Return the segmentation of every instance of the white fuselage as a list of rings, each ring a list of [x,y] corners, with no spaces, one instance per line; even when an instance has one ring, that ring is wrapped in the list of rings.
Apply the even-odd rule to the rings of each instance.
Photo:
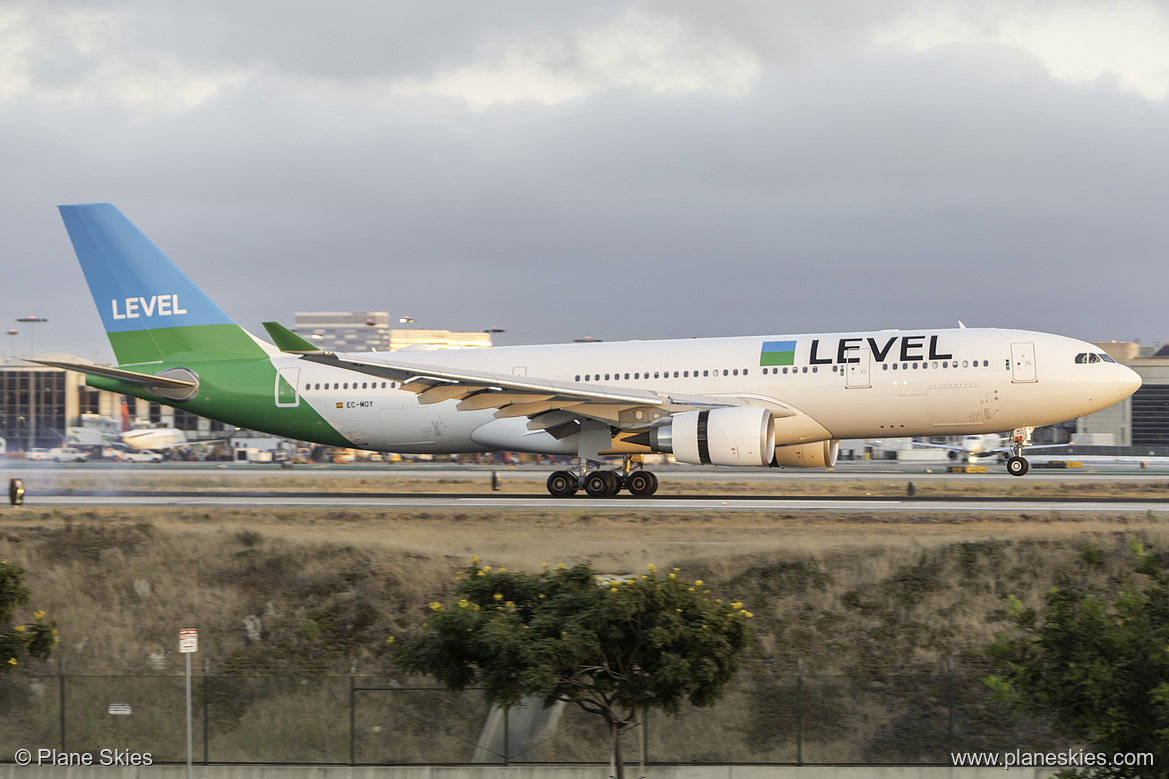
[[[775,410],[776,446],[842,438],[980,434],[1048,424],[1098,411],[1132,394],[1141,383],[1134,371],[1113,362],[1077,363],[1076,354],[1101,351],[1087,342],[1028,330],[950,329],[593,343],[391,353],[394,359],[419,364],[526,376],[576,384],[645,389],[660,393],[725,398]],[[505,449],[570,455],[575,444],[525,430],[526,419],[497,419],[495,409],[459,411],[455,400],[421,405],[416,394],[379,379],[281,354],[272,360],[300,394],[293,402],[310,404],[329,424],[359,447],[383,451],[450,453]],[[377,354],[361,353],[363,362],[377,361]]]

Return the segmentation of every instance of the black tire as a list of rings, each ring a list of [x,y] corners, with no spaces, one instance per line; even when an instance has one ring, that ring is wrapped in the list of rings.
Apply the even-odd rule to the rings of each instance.
[[[1013,476],[1023,476],[1029,471],[1029,464],[1027,460],[1019,456],[1013,456],[1007,460],[1006,465],[1008,473]]]
[[[634,495],[641,496],[649,496],[654,494],[658,487],[658,481],[656,477],[653,473],[645,471],[635,471],[629,475],[626,486],[629,492]]]
[[[555,497],[569,497],[575,494],[578,489],[576,480],[568,471],[558,471],[552,473],[548,478],[546,485],[549,493]]]
[[[617,479],[610,472],[604,471],[594,471],[585,477],[584,488],[586,492],[590,497],[601,498],[611,497],[616,494],[619,483]]]

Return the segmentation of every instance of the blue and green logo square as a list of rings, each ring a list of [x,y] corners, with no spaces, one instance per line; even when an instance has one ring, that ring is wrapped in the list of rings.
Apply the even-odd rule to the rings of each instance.
[[[760,357],[760,366],[790,366],[794,364],[795,357],[796,341],[771,341],[763,342]]]

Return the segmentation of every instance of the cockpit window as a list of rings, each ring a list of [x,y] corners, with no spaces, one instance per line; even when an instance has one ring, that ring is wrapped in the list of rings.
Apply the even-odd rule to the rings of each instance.
[[[1100,353],[1098,356],[1102,361],[1110,363],[1115,363],[1114,359],[1109,356],[1108,354],[1104,353]]]
[[[1087,353],[1078,353],[1075,358],[1075,364],[1086,364],[1088,361],[1088,357]]]

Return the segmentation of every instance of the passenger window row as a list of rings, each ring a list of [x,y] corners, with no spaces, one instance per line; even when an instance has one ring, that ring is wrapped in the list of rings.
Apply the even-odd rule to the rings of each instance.
[[[332,390],[342,389],[346,390],[351,388],[349,382],[339,383],[335,382],[331,384],[327,382],[323,384],[323,390],[334,389]],[[352,389],[378,389],[378,382],[362,382],[359,387],[357,382],[352,382]],[[304,391],[318,390],[322,390],[322,383],[306,383],[304,387]],[[383,381],[379,383],[381,389],[389,388],[394,389],[400,385],[396,382],[389,382]]]
[[[728,376],[749,375],[749,369],[721,369],[721,374],[719,369],[698,371],[672,371],[672,378],[682,378],[718,376]],[[622,373],[617,372],[601,374],[585,374],[583,378],[584,382],[594,381],[623,380],[630,380],[632,375],[628,372]],[[651,379],[650,371],[643,372],[633,372],[632,380]],[[671,378],[671,371],[653,371],[652,379]],[[573,379],[577,382],[582,381],[581,375],[577,374]]]

